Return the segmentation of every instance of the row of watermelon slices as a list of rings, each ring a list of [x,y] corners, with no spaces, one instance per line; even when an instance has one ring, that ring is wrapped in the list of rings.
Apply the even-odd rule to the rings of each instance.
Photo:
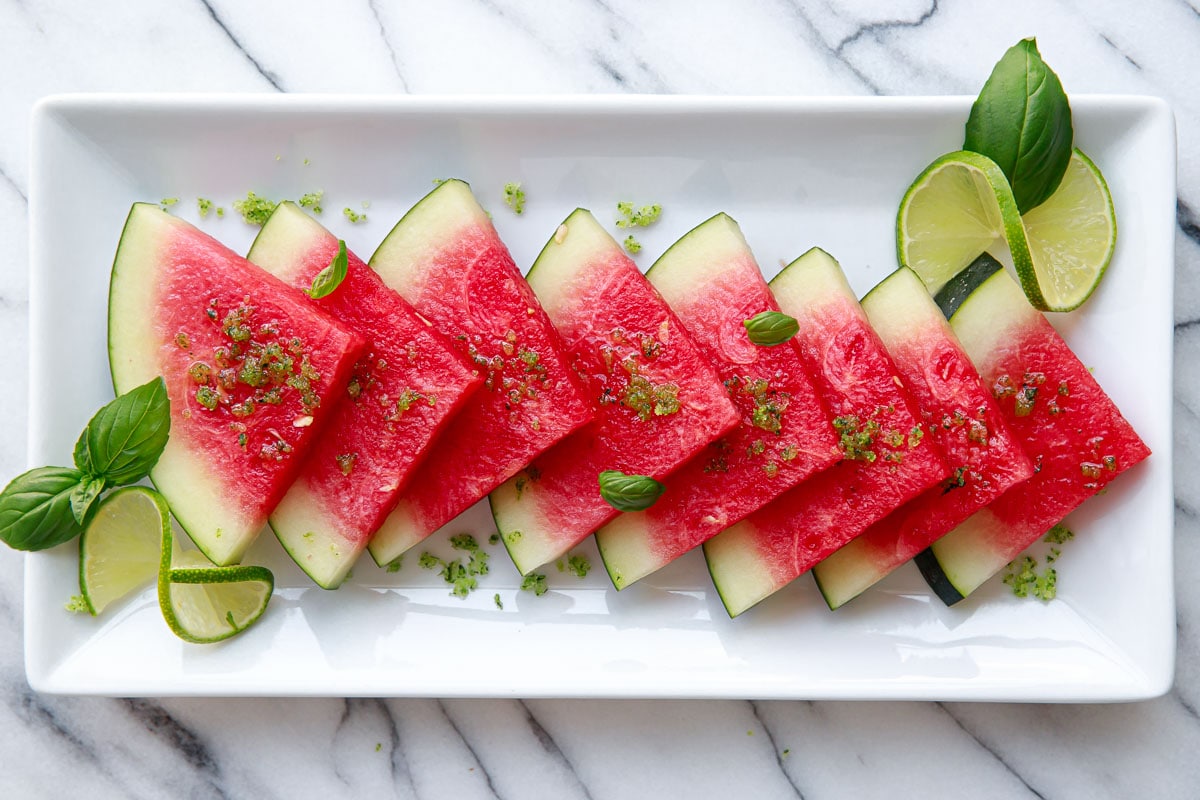
[[[118,393],[164,374],[172,402],[172,439],[151,476],[198,547],[218,565],[237,562],[267,520],[285,548],[321,587],[337,587],[365,547],[384,566],[486,495],[512,560],[523,574],[556,559],[594,532],[609,574],[619,590],[701,544],[725,606],[734,617],[811,568],[831,608],[839,606],[915,555],[938,594],[950,603],[968,594],[1072,509],[1150,452],[1055,332],[994,261],[967,271],[938,307],[913,274],[898,270],[858,303],[834,259],[814,249],[784,269],[768,286],[734,220],[719,214],[680,239],[644,276],[589,213],[578,209],[556,230],[525,280],[465,182],[447,180],[407,213],[367,263],[348,253],[346,277],[334,292],[314,299],[305,291],[338,254],[338,240],[292,203],[280,204],[244,260],[189,224],[146,204],[134,205],[118,248],[110,291],[109,356]],[[646,511],[620,513],[601,497],[596,477],[608,469],[663,480],[666,492]],[[754,345],[743,322],[767,310],[796,318],[798,333],[784,345]]]

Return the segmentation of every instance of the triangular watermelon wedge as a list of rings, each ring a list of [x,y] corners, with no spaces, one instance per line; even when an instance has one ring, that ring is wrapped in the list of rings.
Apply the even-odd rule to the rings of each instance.
[[[560,556],[620,513],[602,497],[598,480],[602,472],[617,471],[661,480],[740,422],[740,417],[715,371],[663,299],[614,240],[587,210],[578,209],[561,224],[530,270],[529,280],[566,343],[575,371],[585,383],[596,414],[594,421],[556,444],[524,470],[491,493],[490,502],[502,538],[519,571],[526,573]]]
[[[953,472],[945,482],[927,491],[878,522],[813,568],[813,574],[829,606],[836,609],[906,562],[979,509],[1033,474],[1033,467],[949,325],[917,274],[902,267],[870,291],[862,300],[862,306],[921,410],[922,430],[937,442]]]
[[[839,458],[833,428],[794,343],[755,345],[748,336],[745,321],[763,312],[779,312],[779,308],[735,220],[720,213],[683,236],[646,273],[716,370],[742,417],[738,428],[714,442],[669,478],[666,492],[645,512],[620,515],[596,533],[597,544],[614,586],[624,588],[724,530],[809,476],[832,465]]]
[[[422,316],[447,335],[483,378],[484,386],[471,397],[438,442],[421,469],[420,479],[408,487],[368,547],[377,564],[387,564],[489,493],[543,451],[591,419],[592,413],[555,329],[467,184],[458,180],[446,180],[413,207],[386,237],[370,260],[386,284],[408,299]]]
[[[369,341],[367,351],[356,363],[346,394],[329,428],[314,448],[299,476],[270,517],[270,525],[288,553],[323,588],[337,588],[374,533],[390,513],[436,437],[483,381],[473,365],[455,351],[450,341],[432,327],[353,252],[347,253],[347,276],[332,293],[311,301]],[[263,226],[247,258],[298,289],[306,289],[338,253],[339,240],[294,203],[282,202]]]
[[[833,414],[844,460],[802,483],[703,545],[713,580],[730,616],[736,616],[775,592],[895,509],[948,476],[949,471],[931,437],[922,435],[920,412],[897,369],[867,319],[837,262],[825,252],[815,248],[790,264],[770,284],[782,310],[798,319],[800,330],[795,338],[805,363]]]
[[[1000,267],[994,273],[978,272],[973,278],[959,290],[966,298],[949,322],[1000,408],[1003,417],[1034,464],[1034,474],[938,540],[916,558],[918,566],[938,596],[949,605],[962,600],[1087,499],[1104,490],[1117,477],[1151,455],[1150,450],[1088,370],[1041,312],[1032,307],[1016,282]],[[979,261],[993,261],[986,253]]]
[[[172,428],[167,447],[150,476],[169,504],[174,515],[204,554],[221,566],[239,561],[300,469],[307,452],[334,415],[364,340],[309,303],[306,296],[250,263],[195,227],[151,205],[139,202],[130,211],[114,261],[109,300],[109,356],[114,385],[118,395],[161,374],[165,380],[171,404]]]

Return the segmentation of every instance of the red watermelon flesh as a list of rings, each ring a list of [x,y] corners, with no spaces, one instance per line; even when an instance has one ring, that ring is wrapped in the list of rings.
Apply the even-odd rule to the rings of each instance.
[[[271,516],[271,526],[289,554],[323,587],[336,588],[393,507],[435,438],[482,381],[471,364],[454,350],[449,340],[423,321],[409,304],[352,252],[347,253],[347,276],[333,293],[311,301],[364,337],[369,345],[355,365],[344,398],[328,431],[319,439],[299,476]],[[293,203],[282,203],[266,222],[247,258],[296,287],[305,290],[338,253],[338,239]]]
[[[309,303],[307,297],[245,260],[194,227],[147,204],[133,205],[115,259],[110,291],[109,348],[114,385],[118,394],[162,374],[171,400],[172,428],[167,448],[151,475],[176,517],[201,550],[217,564],[237,563],[305,462],[309,449],[335,416],[354,361],[364,345],[361,338]]]
[[[466,404],[423,465],[420,480],[406,488],[396,508],[369,546],[377,563],[386,564],[442,526],[518,472],[542,451],[592,419],[592,411],[558,334],[489,219],[463,181],[446,181],[415,206],[387,237],[370,260],[373,267],[439,329],[452,336],[452,342],[483,377],[483,387]]]
[[[750,342],[744,321],[762,312],[780,310],[736,222],[721,213],[696,228],[669,249],[647,273],[720,376],[741,417],[739,427],[713,443],[671,476],[664,494],[644,513],[622,514],[597,532],[597,544],[615,586],[621,589],[711,538],[813,473],[830,466],[839,458],[833,428],[794,343],[763,347]]]
[[[812,250],[790,265],[770,284],[783,311],[797,318],[801,328],[795,339],[813,380],[831,410],[844,460],[807,480],[703,545],[715,584],[730,614],[734,617],[781,588],[904,503],[946,478],[949,470],[931,437],[920,435],[920,411],[845,280],[839,264],[821,250]]]
[[[1006,565],[1085,500],[1104,489],[1112,480],[1150,455],[1150,450],[1046,318],[1030,306],[1017,284],[1002,269],[973,292],[950,321],[988,388],[997,401],[1007,423],[1033,462],[1035,474],[933,544],[930,551],[937,564],[921,563],[923,572],[939,566],[959,596],[943,597],[949,600],[961,599]]]
[[[950,329],[948,323],[918,277],[908,269],[899,270],[872,290],[861,303],[921,411],[922,431],[935,440],[952,472],[949,478],[888,515],[813,568],[813,573],[830,608],[837,608],[916,555],[975,512],[1033,474],[1033,466],[1004,421],[1003,414]]]
[[[619,513],[600,496],[598,474],[610,470],[662,479],[738,423],[739,416],[714,370],[663,300],[618,245],[587,211],[578,210],[563,223],[531,269],[529,278],[568,348],[573,365],[594,405],[595,420],[548,450],[527,468],[491,494],[492,509],[504,541],[519,570],[525,573],[558,557]]]

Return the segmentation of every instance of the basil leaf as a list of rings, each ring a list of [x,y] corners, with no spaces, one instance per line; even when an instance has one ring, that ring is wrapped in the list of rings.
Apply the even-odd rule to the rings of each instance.
[[[104,477],[109,485],[122,485],[135,482],[146,476],[160,457],[168,438],[170,426],[170,409],[165,384],[162,378],[157,378],[116,398],[99,410],[88,424],[75,448],[76,467],[91,477]]]
[[[70,495],[70,502],[72,514],[80,526],[84,525],[91,509],[97,499],[103,492],[106,487],[106,482],[104,478],[91,478],[85,474]]]
[[[749,319],[744,320],[743,324],[752,343],[764,346],[774,346],[785,343],[795,336],[799,329],[797,319],[777,311],[764,311]]]
[[[348,269],[348,258],[346,245],[343,240],[338,240],[338,251],[328,266],[323,269],[313,278],[311,287],[307,292],[309,296],[315,299],[324,297],[330,294],[338,288],[347,275]]]
[[[22,474],[13,479],[0,495],[0,539],[15,549],[29,551],[44,550],[70,540],[81,534],[81,527],[72,512],[71,501],[72,494],[85,476],[78,470],[60,467],[41,467]]]
[[[999,165],[1009,181],[1021,213],[1025,213],[1048,199],[1059,186],[1072,155],[1073,131],[1069,101],[1058,77],[1041,58],[1034,38],[1023,40],[1008,50],[996,65],[972,107],[966,126],[965,149],[988,156]]]
[[[636,474],[628,475],[618,470],[606,470],[599,473],[598,480],[601,497],[611,506],[621,511],[640,511],[651,507],[665,490],[665,486],[653,478]]]

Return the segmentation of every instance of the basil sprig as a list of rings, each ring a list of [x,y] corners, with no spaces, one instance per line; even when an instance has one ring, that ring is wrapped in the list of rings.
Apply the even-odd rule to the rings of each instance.
[[[307,292],[311,298],[317,299],[327,296],[336,290],[346,278],[348,271],[348,258],[346,245],[343,240],[338,240],[338,251],[328,266],[323,269],[314,276],[310,288]]]
[[[1069,101],[1058,77],[1041,58],[1034,38],[1021,41],[1008,50],[996,65],[972,107],[966,126],[964,148],[989,157],[1002,169],[1012,188],[1019,210],[1023,214],[1047,200],[1060,185],[1072,155],[1073,131]]]
[[[617,470],[606,470],[599,473],[598,480],[601,497],[610,505],[620,511],[642,511],[652,506],[665,490],[665,486],[660,482],[650,477],[636,474],[626,474]]]
[[[798,321],[790,316],[777,311],[765,311],[743,321],[748,337],[753,344],[764,346],[774,346],[785,343],[795,336],[799,329]]]
[[[17,550],[36,551],[58,546],[80,534],[100,496],[110,487],[134,483],[145,477],[161,456],[169,435],[170,409],[164,381],[159,377],[109,402],[95,414],[77,441],[74,451],[75,468],[43,467],[32,469],[14,478],[0,494],[0,540]]]

